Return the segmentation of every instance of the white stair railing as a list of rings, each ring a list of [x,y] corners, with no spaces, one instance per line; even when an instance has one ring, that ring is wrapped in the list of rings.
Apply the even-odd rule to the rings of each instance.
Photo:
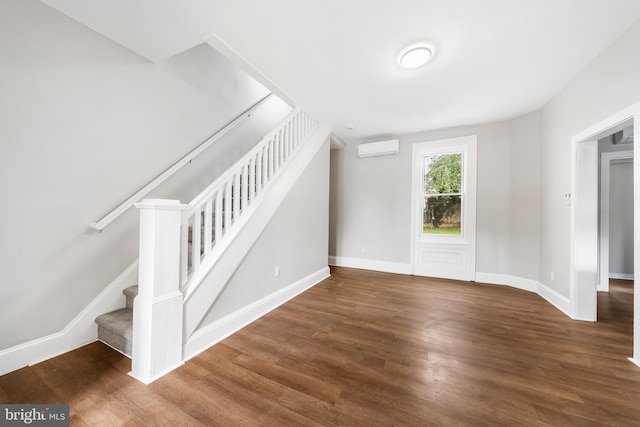
[[[291,162],[297,153],[304,164],[307,152],[302,147],[315,147],[306,143],[312,141],[320,124],[304,111],[296,109],[241,159],[217,179],[187,206],[176,200],[146,199],[135,205],[140,211],[140,237],[139,292],[135,300],[132,348],[132,376],[148,384],[183,363],[185,341],[192,333],[222,288],[220,283],[202,280],[217,267],[215,277],[220,282],[228,280],[229,266],[238,260],[234,257],[223,258],[224,251],[249,251],[248,239],[240,237],[256,230],[265,222],[263,212],[273,212],[275,201],[284,196],[277,191],[287,182],[277,179],[294,170],[301,163]],[[197,297],[202,290],[207,291],[206,301]],[[274,198],[266,193],[274,188]]]
[[[97,222],[90,224],[90,228],[102,232],[109,225],[153,190],[170,178],[178,171],[189,163],[208,148],[246,119],[250,117],[254,112],[273,96],[273,94],[269,94],[257,102],[219,130],[205,141],[188,153],[167,169],[112,210]]]
[[[180,289],[186,295],[192,286],[192,280],[201,270],[205,261],[213,256],[230,238],[248,208],[264,191],[301,145],[318,127],[319,123],[301,108],[296,108],[272,131],[268,134],[242,158],[189,203],[183,212],[181,228],[180,261]]]

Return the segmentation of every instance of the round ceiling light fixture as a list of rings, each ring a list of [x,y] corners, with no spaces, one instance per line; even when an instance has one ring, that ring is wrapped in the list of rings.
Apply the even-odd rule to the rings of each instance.
[[[421,44],[422,45],[413,45],[405,49],[401,54],[399,58],[399,62],[402,67],[407,69],[411,69],[418,68],[424,65],[432,58],[433,54],[433,49],[425,45]]]

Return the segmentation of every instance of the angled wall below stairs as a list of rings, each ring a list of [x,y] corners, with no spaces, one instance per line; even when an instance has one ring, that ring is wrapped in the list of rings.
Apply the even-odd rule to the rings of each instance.
[[[328,262],[329,162],[329,144],[327,140],[286,197],[258,239],[254,244],[203,321],[201,326],[205,326],[249,305],[327,266]],[[275,268],[280,269],[277,278]]]

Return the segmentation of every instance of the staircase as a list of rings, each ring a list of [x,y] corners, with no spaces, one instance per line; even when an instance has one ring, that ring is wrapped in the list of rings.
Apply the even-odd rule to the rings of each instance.
[[[123,292],[126,298],[126,304],[125,308],[101,315],[94,320],[98,325],[98,339],[102,342],[131,358],[132,352],[133,318],[133,301],[138,292],[138,285],[126,288]]]
[[[180,365],[188,358],[216,343],[195,334],[200,323],[239,265],[280,205],[293,184],[300,176],[330,135],[330,130],[315,120],[303,110],[296,108],[284,121],[188,204],[182,204],[177,200],[147,199],[135,204],[141,215],[140,229],[139,286],[130,287],[123,291],[126,297],[126,307],[97,317],[98,339],[133,359],[131,376],[147,384]],[[136,296],[136,317],[134,322],[133,301]]]

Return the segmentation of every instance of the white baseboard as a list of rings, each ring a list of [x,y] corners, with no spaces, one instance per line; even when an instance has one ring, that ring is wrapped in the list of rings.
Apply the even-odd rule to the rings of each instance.
[[[529,279],[522,278],[514,276],[508,276],[508,280],[507,285],[523,290],[531,292],[537,293],[539,282]]]
[[[0,352],[0,376],[24,367],[29,366],[43,360],[65,353],[67,348],[66,339],[67,338],[63,332],[59,332],[6,349]]]
[[[538,286],[538,282],[533,280],[521,278],[520,277],[503,274],[486,273],[478,272],[476,274],[476,282],[508,286],[519,289],[531,292],[537,292]]]
[[[530,292],[536,293],[561,311],[567,316],[572,318],[569,299],[560,294],[537,281],[504,274],[476,272],[476,282],[491,284],[508,286],[523,290]],[[386,262],[381,261],[353,258],[329,256],[329,265],[336,266],[402,274],[411,274],[411,268],[410,264]]]
[[[537,281],[504,274],[476,272],[476,282],[483,283],[508,286],[530,292],[536,293],[561,311],[569,317],[571,317],[570,303],[568,299],[550,288]]]
[[[610,273],[609,276],[610,278],[615,279],[630,280],[634,280],[634,274],[614,273]]]
[[[633,358],[628,358],[629,362],[630,361],[637,366],[640,367],[640,360]]]
[[[0,376],[24,367],[33,365],[65,353],[97,340],[97,326],[94,319],[100,315],[124,307],[125,303],[125,298],[122,291],[126,288],[137,283],[138,275],[138,260],[131,265],[110,284],[79,314],[61,331],[41,338],[0,351]]]
[[[366,259],[331,256],[329,256],[329,265],[333,266],[353,268],[392,273],[402,274],[411,275],[411,265],[408,263],[402,263],[382,261]]]
[[[281,305],[330,276],[329,267],[325,267],[316,272],[309,275],[288,286],[277,291],[225,317],[197,330],[187,341],[184,346],[184,361],[189,360],[207,349]]]
[[[484,283],[508,286],[535,293],[539,295],[569,317],[574,318],[571,314],[569,299],[563,296],[554,290],[537,281],[504,274],[484,273],[480,272],[476,274],[476,281]]]
[[[569,317],[574,318],[572,314],[571,306],[569,298],[565,297],[554,290],[541,283],[538,283],[537,292],[540,296],[553,305]]]
[[[503,274],[476,272],[476,282],[483,283],[499,285],[507,285],[507,275]]]

